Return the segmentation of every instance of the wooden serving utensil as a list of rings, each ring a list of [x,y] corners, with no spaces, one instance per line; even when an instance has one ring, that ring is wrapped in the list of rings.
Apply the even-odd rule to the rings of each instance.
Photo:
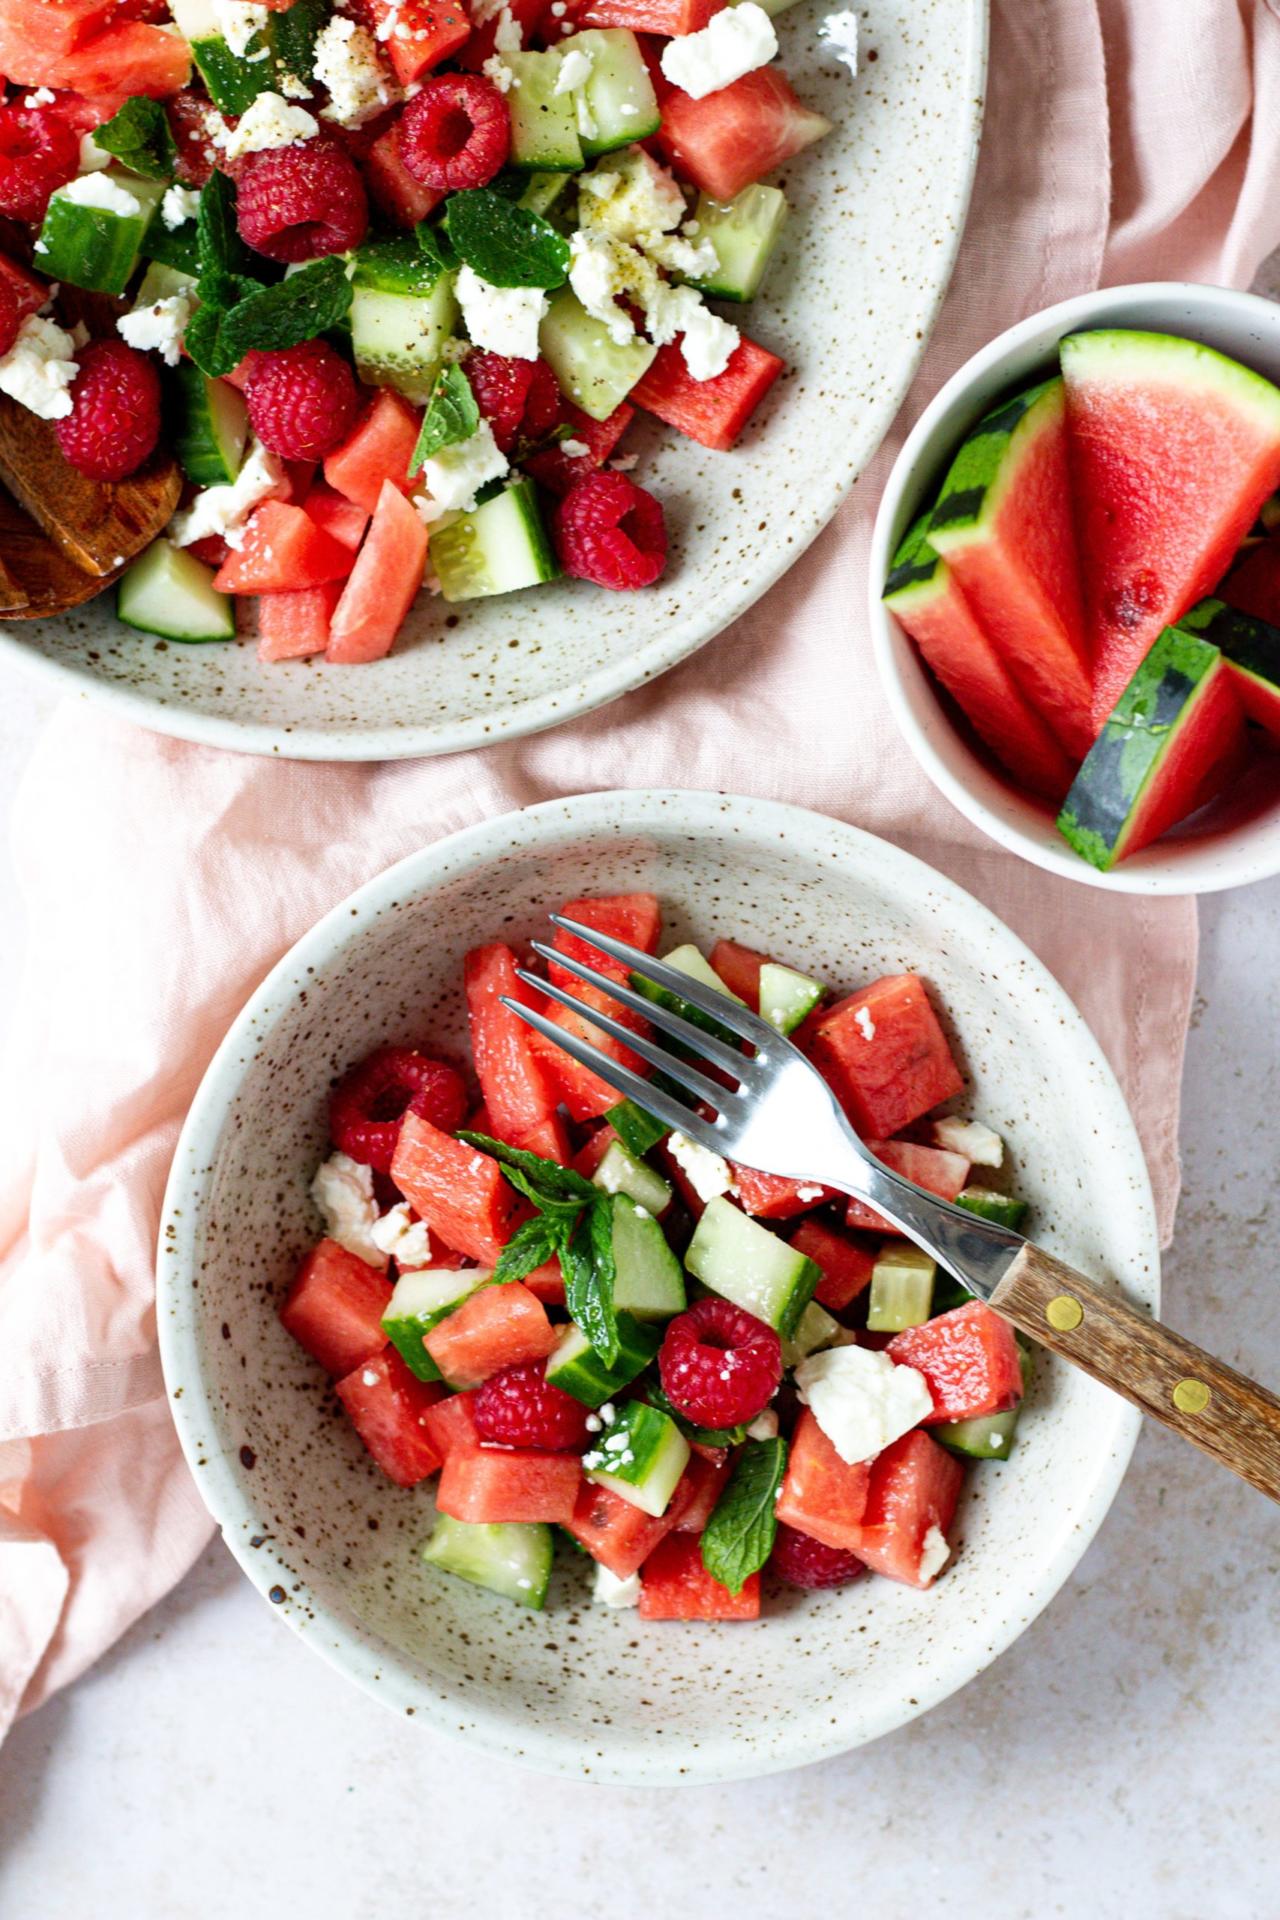
[[[20,507],[0,488],[0,621],[35,619],[56,615],[88,601],[109,587],[124,569],[117,569],[105,576],[84,572],[65,556]]]

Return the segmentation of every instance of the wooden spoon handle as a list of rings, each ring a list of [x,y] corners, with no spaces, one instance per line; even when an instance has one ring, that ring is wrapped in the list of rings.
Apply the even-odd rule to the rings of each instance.
[[[1033,1340],[1063,1356],[1275,1500],[1280,1501],[1280,1399],[1070,1268],[1038,1247],[1026,1245],[991,1295],[991,1306]]]

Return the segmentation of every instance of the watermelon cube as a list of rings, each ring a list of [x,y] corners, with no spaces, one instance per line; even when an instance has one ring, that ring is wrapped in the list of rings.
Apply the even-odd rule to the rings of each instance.
[[[790,1218],[814,1208],[835,1197],[833,1191],[810,1180],[796,1180],[763,1172],[732,1163],[740,1202],[745,1212],[759,1218],[772,1219]]]
[[[867,1142],[872,1152],[894,1171],[937,1197],[954,1202],[968,1182],[970,1163],[964,1156],[946,1149],[932,1148],[907,1141],[889,1140]],[[848,1226],[874,1232],[897,1234],[899,1230],[870,1206],[855,1198],[849,1198],[844,1221]]]
[[[605,1124],[596,1128],[572,1160],[573,1169],[587,1179],[592,1178],[612,1145],[619,1137],[611,1125]]]
[[[49,284],[1,251],[0,253],[0,281],[6,285],[15,298],[19,322],[40,309],[49,298]]]
[[[423,1116],[409,1112],[402,1121],[391,1171],[392,1180],[441,1240],[484,1266],[492,1267],[525,1210],[493,1158],[439,1130]]]
[[[528,1129],[517,1139],[511,1139],[499,1130],[495,1137],[566,1167],[573,1158],[573,1148],[567,1123],[561,1114],[554,1113],[545,1120]]]
[[[521,1283],[481,1288],[425,1335],[424,1345],[447,1383],[462,1388],[476,1386],[503,1368],[546,1358],[558,1344],[562,1330],[551,1323],[541,1302]]]
[[[319,586],[260,594],[258,601],[259,640],[257,657],[267,663],[323,653],[328,643],[332,615],[341,591],[340,582],[332,581]]]
[[[425,1426],[425,1413],[441,1399],[445,1390],[438,1384],[419,1381],[391,1347],[361,1364],[337,1383],[335,1390],[355,1428],[375,1461],[396,1484],[409,1488],[437,1470],[442,1458]]]
[[[361,0],[361,9],[375,32],[386,31],[385,51],[401,88],[419,81],[424,74],[455,53],[471,36],[470,20],[459,0]]]
[[[21,0],[6,0],[0,11],[0,74],[19,87],[63,89],[80,94],[113,94],[119,97],[142,95],[163,99],[184,88],[190,75],[191,57],[186,40],[157,26],[127,19],[112,23],[70,52],[51,45],[46,34],[48,8],[43,4],[21,4]]]
[[[300,507],[280,500],[267,500],[253,511],[245,528],[241,550],[231,551],[212,582],[216,591],[234,594],[293,591],[345,578],[352,570],[352,552],[315,524]]]
[[[831,122],[802,104],[784,74],[775,66],[763,66],[698,100],[673,87],[663,102],[661,127],[656,142],[679,175],[720,202],[730,201],[741,191],[830,131]]]
[[[577,18],[583,26],[599,28],[625,28],[637,33],[649,33],[669,38],[701,31],[726,0],[589,0]]]
[[[560,1096],[551,1070],[532,1044],[532,1030],[503,1002],[505,998],[532,1008],[542,999],[517,978],[515,957],[507,945],[496,943],[468,951],[464,963],[464,984],[476,1071],[495,1136],[540,1152],[544,1150],[526,1139],[535,1130],[544,1128],[554,1117]]]
[[[411,485],[409,469],[420,426],[420,415],[403,398],[387,387],[378,391],[347,438],[324,458],[324,478],[331,488],[373,513],[377,506],[384,481],[390,479],[406,493]]]
[[[976,1300],[895,1335],[886,1349],[895,1362],[912,1366],[924,1375],[933,1398],[933,1410],[925,1424],[986,1416],[1016,1406],[1023,1393],[1022,1373],[1014,1329],[981,1300]]]
[[[654,1548],[641,1569],[640,1618],[656,1620],[753,1620],[760,1616],[760,1574],[750,1575],[737,1596],[708,1573],[702,1562],[700,1540],[691,1534],[672,1532]]]
[[[387,1342],[380,1320],[393,1290],[383,1273],[328,1238],[321,1240],[303,1262],[281,1306],[279,1319],[303,1348],[331,1374],[341,1377],[382,1351]]]
[[[962,1463],[918,1429],[898,1438],[872,1463],[862,1524],[850,1549],[874,1571],[916,1588],[928,1588],[943,1562],[946,1535],[954,1517],[964,1476]]]
[[[305,512],[314,523],[354,554],[359,548],[371,516],[367,509],[339,493],[322,480],[311,486],[302,502]]]
[[[672,1530],[679,1516],[679,1488],[673,1496],[664,1515],[653,1517],[611,1489],[583,1479],[571,1518],[565,1524],[570,1534],[597,1561],[622,1580],[637,1572],[655,1546]]]
[[[350,576],[333,614],[327,660],[345,664],[366,663],[386,656],[423,582],[427,553],[427,530],[420,517],[393,481],[384,480],[368,532],[352,567],[347,553]]]
[[[547,1305],[563,1306],[565,1302],[565,1290],[562,1270],[557,1257],[553,1257],[526,1275],[521,1283],[540,1301]]]
[[[466,71],[482,73],[486,61],[497,53],[496,40],[498,29],[505,11],[519,32],[522,45],[528,46],[547,5],[547,0],[506,0],[506,7],[476,8],[487,16],[473,24],[470,36],[455,57],[457,64]]]
[[[735,445],[754,411],[783,370],[785,362],[743,334],[723,373],[709,380],[696,380],[686,365],[679,339],[659,349],[653,361],[631,391],[631,399],[639,406],[700,443],[716,450],[727,451]]]
[[[422,1413],[422,1429],[442,1461],[458,1450],[469,1451],[478,1449],[481,1443],[474,1419],[473,1410],[475,1396],[473,1392],[446,1393]]]
[[[482,1448],[453,1450],[445,1459],[436,1493],[437,1509],[453,1518],[475,1524],[529,1523],[540,1522],[568,1524],[572,1519],[582,1475],[577,1454],[541,1452],[528,1449]]]
[[[801,1031],[811,1058],[832,1087],[856,1131],[865,1138],[883,1139],[899,1132],[962,1088],[963,1080],[920,976],[909,973],[880,979],[808,1019]]]
[[[813,1299],[833,1313],[840,1313],[869,1285],[877,1254],[875,1247],[839,1231],[822,1220],[805,1219],[791,1236],[791,1245],[816,1263],[823,1272]]]
[[[444,197],[442,192],[419,183],[404,164],[399,145],[399,122],[398,118],[372,141],[359,163],[370,199],[378,209],[394,226],[410,230],[428,216]]]
[[[716,942],[709,956],[710,965],[729,990],[755,1011],[759,1010],[761,968],[768,960],[768,956],[735,941],[721,939]]]
[[[590,1068],[582,1065],[541,1034],[531,1034],[532,1044],[549,1071],[560,1100],[567,1108],[573,1120],[580,1123],[599,1118],[619,1103],[621,1095]],[[649,1071],[630,1049],[590,1022],[585,1013],[563,1006],[548,1009],[549,1017],[555,1025],[583,1039],[613,1059],[635,1071]],[[588,988],[579,983],[580,991],[595,992]]]
[[[866,1462],[851,1464],[844,1461],[807,1407],[800,1417],[793,1432],[781,1494],[775,1505],[777,1519],[830,1547],[858,1553],[861,1527],[867,1499],[870,1469]]]
[[[650,954],[656,954],[661,936],[661,909],[657,896],[649,892],[576,899],[566,902],[560,910],[562,915]],[[553,943],[554,949],[594,968],[598,972],[625,985],[629,979],[627,965],[578,936],[559,928]],[[553,960],[549,965],[549,977],[563,987],[578,994],[585,984],[575,975]]]
[[[562,402],[561,421],[571,427],[570,438],[586,447],[586,453],[568,454],[562,446],[550,447],[527,458],[523,467],[547,490],[559,496],[563,495],[581,478],[602,466],[613,452],[635,415],[635,409],[624,401],[602,421],[595,421],[567,400]]]
[[[711,1517],[728,1478],[728,1449],[708,1450],[712,1457],[694,1452],[671,1499],[678,1512],[672,1531],[701,1535]]]

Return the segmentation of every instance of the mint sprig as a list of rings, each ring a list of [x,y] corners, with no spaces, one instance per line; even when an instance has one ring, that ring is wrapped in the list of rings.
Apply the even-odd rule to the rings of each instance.
[[[252,350],[281,350],[310,340],[340,325],[351,309],[352,289],[343,260],[333,255],[309,263],[287,278],[271,286],[260,287],[239,302],[228,314],[225,325],[228,341],[239,349],[238,358]]]
[[[475,435],[480,421],[480,411],[465,372],[459,365],[446,365],[441,367],[434,384],[408,470],[411,476],[416,475],[426,461],[446,446],[463,442]]]
[[[239,235],[236,220],[236,196],[234,186],[225,174],[215,170],[201,193],[197,217],[197,237],[200,275],[248,273],[252,258]]]
[[[777,1525],[775,1502],[786,1468],[787,1446],[781,1437],[759,1442],[748,1442],[739,1456],[701,1538],[701,1557],[707,1572],[736,1596],[748,1578],[764,1566],[773,1548]]]
[[[129,170],[144,177],[160,180],[173,180],[177,164],[177,147],[165,112],[159,101],[143,96],[127,99],[112,118],[94,130],[94,144],[112,154]]]
[[[461,260],[493,286],[553,289],[563,284],[569,272],[570,248],[563,236],[546,220],[487,188],[456,191],[448,200],[444,223],[449,239]]]
[[[467,1129],[456,1137],[497,1159],[508,1182],[538,1209],[538,1219],[521,1225],[495,1266],[495,1279],[506,1281],[523,1277],[555,1253],[564,1279],[567,1309],[605,1366],[616,1365],[620,1346],[613,1296],[616,1272],[613,1250],[611,1197],[571,1168]]]

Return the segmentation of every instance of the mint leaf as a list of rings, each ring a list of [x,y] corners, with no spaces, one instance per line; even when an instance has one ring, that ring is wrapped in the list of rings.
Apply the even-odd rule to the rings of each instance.
[[[644,1396],[651,1405],[667,1414],[675,1422],[686,1439],[692,1443],[712,1447],[733,1447],[741,1444],[746,1436],[746,1425],[717,1429],[701,1427],[686,1419],[673,1404],[657,1382],[645,1389]]]
[[[219,378],[231,372],[238,364],[241,356],[225,336],[227,312],[214,302],[199,305],[192,315],[184,331],[183,344],[188,355],[202,373],[211,378]]]
[[[455,1137],[497,1159],[508,1174],[513,1170],[523,1173],[533,1186],[546,1193],[553,1203],[577,1197],[578,1201],[596,1201],[602,1191],[574,1170],[526,1150],[516,1148],[485,1134],[468,1130],[460,1130]]]
[[[197,221],[198,256],[201,274],[246,272],[250,264],[250,256],[238,233],[235,208],[235,189],[226,175],[216,169],[201,192]]]
[[[280,350],[308,341],[340,325],[350,310],[352,291],[343,260],[335,255],[312,262],[277,284],[261,288],[239,303],[227,317],[226,333],[239,349],[238,358],[252,350]]]
[[[460,258],[493,286],[554,289],[567,279],[570,257],[569,243],[546,220],[487,188],[458,191],[448,199],[445,222],[448,235]]]
[[[127,99],[113,117],[94,131],[93,137],[95,144],[113,155],[132,172],[145,177],[160,180],[171,180],[176,172],[177,148],[164,110],[158,100],[140,96]]]
[[[735,1462],[729,1478],[701,1538],[701,1557],[706,1570],[733,1594],[739,1594],[746,1580],[764,1566],[772,1550],[777,1528],[775,1501],[785,1473],[787,1450],[786,1441],[776,1438],[760,1442],[748,1442]]]
[[[467,440],[477,431],[481,415],[468,379],[459,365],[445,365],[439,371],[424,415],[420,432],[408,469],[410,476],[418,474],[425,462],[444,447]]]
[[[613,1296],[616,1273],[612,1247],[612,1212],[608,1205],[593,1205],[579,1222],[570,1239],[559,1250],[568,1311],[606,1367],[617,1363],[620,1347]]]
[[[502,1250],[493,1272],[494,1283],[503,1284],[521,1280],[541,1266],[560,1248],[563,1236],[560,1226],[554,1219],[540,1214],[522,1223]]]
[[[439,225],[428,225],[425,221],[418,224],[414,231],[418,248],[437,273],[455,268],[458,263],[458,256],[444,228]]]

